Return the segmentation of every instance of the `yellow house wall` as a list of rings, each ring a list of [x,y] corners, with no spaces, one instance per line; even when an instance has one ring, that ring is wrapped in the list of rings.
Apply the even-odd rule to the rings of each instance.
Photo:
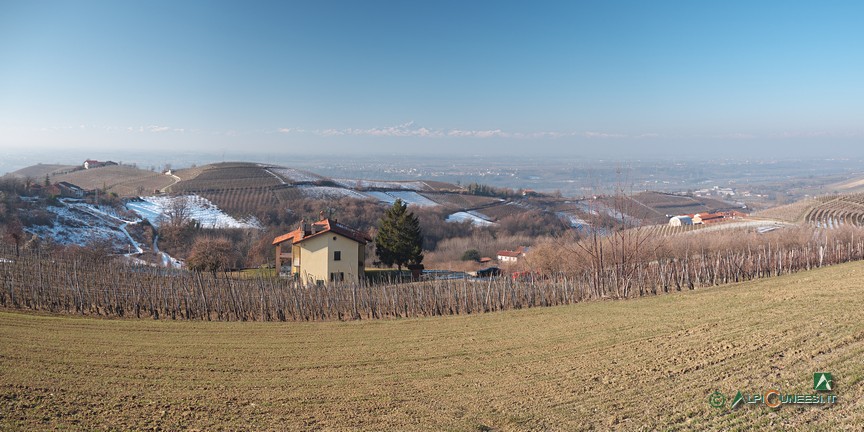
[[[363,245],[341,235],[330,232],[302,241],[299,245],[295,245],[295,250],[299,250],[299,254],[295,253],[295,258],[299,256],[300,260],[300,266],[298,270],[299,276],[302,280],[314,283],[319,280],[328,283],[330,279],[330,273],[337,273],[342,272],[346,281],[356,281],[362,273],[364,267],[360,264],[365,259]],[[334,261],[334,251],[341,251],[341,261]]]

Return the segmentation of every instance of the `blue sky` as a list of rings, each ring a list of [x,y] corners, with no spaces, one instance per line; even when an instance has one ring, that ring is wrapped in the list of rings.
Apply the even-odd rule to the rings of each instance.
[[[342,2],[90,1],[0,1],[0,149],[6,152],[42,148],[197,150],[303,153],[455,153],[468,148],[506,153],[590,153],[606,157],[665,154],[673,147],[691,152],[832,152],[837,156],[864,155],[864,3],[821,1],[660,2],[346,1]]]

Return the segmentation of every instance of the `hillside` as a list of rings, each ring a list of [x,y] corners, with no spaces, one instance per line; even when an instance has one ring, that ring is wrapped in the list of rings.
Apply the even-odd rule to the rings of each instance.
[[[647,191],[636,194],[631,197],[633,202],[626,204],[630,215],[645,220],[663,223],[668,221],[667,215],[674,215],[704,213],[708,213],[720,210],[741,207],[730,203],[710,198]]]
[[[800,223],[809,223],[821,227],[834,228],[846,225],[860,226],[864,225],[864,193],[849,193],[845,194],[822,195],[812,198],[807,198],[788,204],[763,210],[757,213],[756,216]]]
[[[66,181],[88,190],[97,189],[115,193],[122,197],[130,197],[153,193],[157,190],[161,190],[175,183],[176,179],[171,176],[126,165],[115,165],[76,171],[65,174],[54,176],[50,179],[54,182]]]
[[[864,177],[859,176],[854,178],[830,184],[824,186],[824,190],[833,192],[834,193],[859,193],[864,192]]]
[[[31,178],[37,182],[41,183],[46,175],[51,176],[62,173],[69,172],[79,167],[80,166],[51,164],[39,164],[24,168],[8,173],[8,175],[20,178]]]
[[[650,430],[673,429],[712,430],[858,430],[864,422],[864,317],[864,273],[859,262],[771,279],[636,300],[601,302],[465,316],[377,321],[273,324],[94,319],[0,312],[0,429],[233,429],[282,430],[339,429],[390,430]],[[762,405],[727,408],[736,391],[757,394],[776,387],[790,394],[813,394],[813,372],[832,372],[837,403],[831,407],[791,405],[774,410]],[[723,408],[709,407],[709,396],[717,390],[728,398]]]
[[[335,202],[344,199],[362,200],[390,204],[399,199],[415,207],[436,209],[449,221],[469,220],[476,225],[494,225],[502,221],[510,221],[510,228],[519,226],[518,218],[535,218],[539,213],[549,217],[548,223],[556,218],[574,227],[583,227],[593,224],[592,219],[618,220],[636,224],[666,224],[668,214],[693,214],[737,207],[733,204],[715,199],[656,192],[642,192],[622,199],[606,196],[574,200],[551,196],[496,193],[488,193],[484,196],[467,194],[465,188],[449,183],[419,179],[399,181],[366,179],[332,178],[294,168],[251,162],[224,162],[176,170],[168,175],[126,166],[112,166],[78,171],[53,177],[55,181],[66,181],[90,189],[106,189],[123,197],[146,196],[164,192],[200,196],[235,218],[246,219],[279,209],[292,211],[304,205],[303,200],[324,200]],[[343,201],[333,209],[338,213],[342,207],[349,208],[353,205]],[[30,168],[34,173],[41,164]]]

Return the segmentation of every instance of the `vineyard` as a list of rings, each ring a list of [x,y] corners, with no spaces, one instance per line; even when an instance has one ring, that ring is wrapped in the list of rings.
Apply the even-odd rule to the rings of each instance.
[[[668,224],[663,224],[659,225],[654,225],[632,228],[639,231],[645,235],[652,237],[663,237],[670,236],[697,231],[706,227],[704,224],[690,225],[672,226]]]
[[[266,208],[273,208],[278,206],[279,202],[271,189],[267,188],[258,188],[250,187],[248,188],[224,189],[203,191],[197,192],[198,195],[209,200],[230,215],[242,217],[254,214],[257,209]]]
[[[806,216],[813,206],[817,205],[820,201],[813,199],[804,199],[795,202],[758,211],[753,215],[763,218],[772,219],[790,222],[803,222]]]
[[[212,165],[190,180],[184,180],[172,187],[172,192],[178,193],[210,191],[229,189],[262,188],[277,186],[283,184],[283,181],[256,164],[248,163],[224,163]]]
[[[675,258],[647,257],[642,261],[612,264],[608,267],[577,269],[561,274],[548,274],[530,282],[515,282],[507,278],[488,280],[469,279],[374,285],[362,283],[316,286],[279,278],[236,279],[223,274],[168,272],[159,269],[65,259],[34,254],[5,258],[0,264],[0,306],[53,312],[121,317],[126,316],[198,320],[263,320],[338,320],[466,314],[567,304],[602,298],[632,298],[770,277],[864,258],[864,238],[853,234],[850,238],[815,236],[800,244],[786,245],[768,243],[735,250],[702,251]]]
[[[860,431],[864,420],[864,276],[858,263],[716,288],[626,301],[599,301],[567,306],[450,317],[303,323],[199,322],[141,319],[102,319],[0,310],[0,430],[209,430],[542,431],[550,430],[669,431],[736,431],[759,430]],[[812,394],[814,371],[831,371],[839,400],[830,406],[729,407],[737,391],[752,392],[778,387],[789,394]],[[718,391],[727,397],[725,409],[709,406],[709,395]]]
[[[830,195],[819,197],[815,200],[815,204],[809,207],[804,216],[805,221],[818,227],[834,228],[845,225],[860,226],[864,225],[864,194],[851,194],[847,195]]]

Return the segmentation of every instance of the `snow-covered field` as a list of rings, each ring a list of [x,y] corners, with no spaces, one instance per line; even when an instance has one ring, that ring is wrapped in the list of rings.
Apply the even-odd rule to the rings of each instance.
[[[135,212],[155,226],[158,226],[160,218],[176,200],[186,200],[190,213],[190,217],[201,224],[205,228],[260,228],[260,224],[254,217],[247,220],[238,220],[225,213],[207,199],[196,195],[187,195],[183,196],[157,196],[141,197],[139,201],[127,201],[126,207]]]
[[[478,226],[484,226],[495,225],[495,223],[488,220],[488,217],[479,213],[472,211],[467,212],[457,212],[450,215],[446,218],[446,222],[461,222],[470,221],[473,225]]]
[[[356,189],[365,189],[369,188],[378,189],[409,190],[419,191],[430,190],[429,186],[424,182],[420,181],[409,181],[405,182],[372,180],[354,179],[333,179],[334,182],[339,185],[347,188]]]
[[[575,215],[569,213],[563,212],[558,212],[557,215],[562,218],[566,219],[569,223],[570,227],[578,229],[582,229],[584,227],[588,227],[590,224],[583,219]]]
[[[384,192],[370,191],[368,192],[364,192],[367,196],[371,197],[381,202],[390,204],[394,203],[396,198]]]
[[[381,202],[390,204],[394,203],[396,199],[400,199],[404,202],[410,205],[414,205],[420,207],[431,207],[440,205],[422,195],[412,191],[390,191],[386,192],[372,191],[362,193]]]
[[[433,207],[439,204],[435,202],[422,195],[412,191],[390,191],[392,192],[387,192],[387,194],[400,199],[410,205],[414,205],[422,207]]]
[[[369,198],[365,195],[356,191],[339,187],[319,186],[308,186],[303,185],[295,187],[307,197],[321,199],[336,199],[343,198],[366,199]]]

